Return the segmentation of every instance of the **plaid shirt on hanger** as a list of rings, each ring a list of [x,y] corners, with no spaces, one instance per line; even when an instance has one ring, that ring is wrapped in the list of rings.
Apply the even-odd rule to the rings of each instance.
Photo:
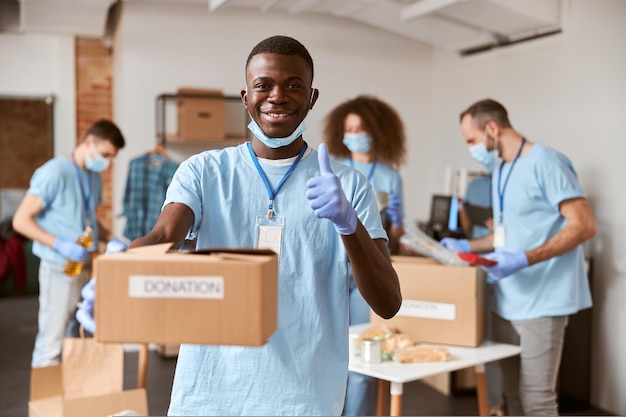
[[[161,211],[162,205],[165,199],[166,191],[177,168],[178,164],[159,153],[142,155],[130,161],[128,174],[123,201],[123,214],[127,219],[123,234],[130,241],[143,236],[152,230]]]

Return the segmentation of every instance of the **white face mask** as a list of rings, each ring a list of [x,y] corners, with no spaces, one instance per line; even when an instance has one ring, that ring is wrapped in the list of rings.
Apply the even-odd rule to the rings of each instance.
[[[469,151],[471,156],[478,162],[485,166],[489,173],[492,173],[495,167],[496,161],[498,157],[497,142],[497,137],[495,138],[494,149],[489,151],[486,146],[487,126],[485,128],[483,136],[483,141],[479,143],[469,147]]]
[[[289,136],[281,138],[272,138],[267,136],[262,130],[253,118],[247,127],[253,133],[255,137],[259,139],[262,143],[271,148],[277,148],[287,146],[294,142],[306,129],[306,125],[304,119],[298,126]]]

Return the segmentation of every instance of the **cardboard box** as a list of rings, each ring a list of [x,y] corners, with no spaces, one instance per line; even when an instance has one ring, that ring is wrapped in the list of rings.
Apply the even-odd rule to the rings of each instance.
[[[63,397],[62,370],[62,365],[56,365],[42,368],[33,368],[31,372],[31,395],[28,405],[29,417],[101,417],[117,413],[126,410],[133,410],[140,415],[148,415],[146,389],[136,389],[107,394],[68,399]]]
[[[446,266],[428,258],[396,256],[391,261],[398,275],[403,299],[402,307],[393,319],[385,320],[371,312],[371,325],[383,324],[394,325],[402,332],[409,334],[423,342],[446,344],[474,347],[479,345],[484,340],[486,323],[486,284],[485,275],[481,268],[474,267]]]
[[[171,243],[137,248],[121,253],[99,256],[95,266],[97,281],[97,295],[95,303],[96,340],[105,342],[175,344],[184,343],[199,344],[260,346],[266,343],[277,327],[278,268],[277,255],[268,249],[218,249],[193,252],[168,251]]]
[[[224,141],[226,137],[226,104],[221,90],[208,89],[182,88],[177,91],[177,101],[178,127],[177,136],[172,140],[180,142]],[[214,98],[205,96],[215,96]]]

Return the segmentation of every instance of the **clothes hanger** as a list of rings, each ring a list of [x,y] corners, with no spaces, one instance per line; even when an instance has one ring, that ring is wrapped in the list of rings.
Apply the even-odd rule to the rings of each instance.
[[[168,158],[168,154],[166,149],[164,145],[160,143],[159,143],[150,151],[148,152],[148,156],[159,155],[165,158]]]

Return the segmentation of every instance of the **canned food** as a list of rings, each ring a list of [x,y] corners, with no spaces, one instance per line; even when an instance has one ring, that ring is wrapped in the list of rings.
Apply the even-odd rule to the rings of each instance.
[[[382,362],[382,342],[379,340],[370,338],[362,339],[361,346],[361,357],[363,362],[370,363],[378,363]]]

